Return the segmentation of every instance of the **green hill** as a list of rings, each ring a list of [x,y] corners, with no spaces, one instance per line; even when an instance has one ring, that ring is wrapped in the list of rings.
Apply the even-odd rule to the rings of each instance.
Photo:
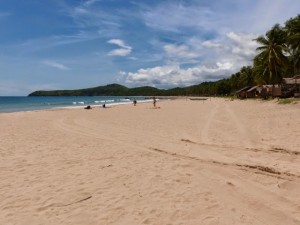
[[[29,94],[29,96],[145,96],[156,95],[160,95],[165,91],[152,87],[146,86],[144,87],[128,88],[124,86],[117,84],[111,84],[104,86],[100,86],[92,88],[83,89],[71,90],[64,90],[42,91],[36,91]]]
[[[158,89],[153,87],[147,86],[140,87],[130,88],[117,84],[111,84],[104,86],[100,86],[92,88],[81,89],[73,90],[64,90],[42,91],[36,91],[29,94],[29,96],[168,96],[191,95],[226,95],[232,93],[232,91],[228,86],[226,79],[225,79],[214,82],[204,82],[200,84],[181,88],[179,87],[174,88],[166,90],[162,89]]]

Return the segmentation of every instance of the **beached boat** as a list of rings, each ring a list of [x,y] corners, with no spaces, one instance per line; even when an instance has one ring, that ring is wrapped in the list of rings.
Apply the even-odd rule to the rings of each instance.
[[[202,100],[203,101],[209,99],[207,98],[188,98],[191,100]]]

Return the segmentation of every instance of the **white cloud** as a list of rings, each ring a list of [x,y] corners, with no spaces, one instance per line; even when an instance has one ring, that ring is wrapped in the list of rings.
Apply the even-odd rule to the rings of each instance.
[[[229,62],[218,62],[213,65],[200,65],[195,67],[184,69],[179,66],[160,66],[151,68],[143,69],[139,69],[136,73],[129,72],[126,78],[125,83],[129,84],[140,85],[149,85],[159,87],[181,86],[185,86],[200,83],[204,81],[220,79],[232,71],[233,65]]]
[[[83,5],[87,7],[88,7],[94,4],[94,3],[102,1],[103,0],[88,0],[84,2]]]
[[[64,65],[63,64],[48,60],[45,60],[44,62],[43,60],[43,64],[51,67],[56,68],[60,70],[70,70],[70,68]]]
[[[259,35],[249,34],[240,34],[233,32],[231,32],[226,35],[233,44],[232,51],[233,54],[235,54],[246,57],[253,57],[256,53],[256,49],[259,45],[253,40]]]
[[[108,53],[109,56],[126,56],[130,54],[131,53],[131,49],[120,48],[118,49],[113,50]]]
[[[203,41],[201,45],[207,48],[202,49],[203,53],[206,57],[207,60],[210,57],[212,61],[215,57],[215,61],[219,61],[226,60],[231,61],[238,69],[243,66],[250,65],[254,56],[256,55],[256,49],[259,45],[254,40],[258,35],[247,33],[228,32],[223,38],[216,41],[212,40]]]
[[[113,44],[117,45],[122,48],[130,48],[131,50],[131,47],[125,44],[123,40],[119,39],[112,39],[108,41],[109,44]]]
[[[123,40],[119,39],[112,39],[107,42],[107,43],[116,45],[120,47],[121,48],[115,49],[113,50],[108,53],[109,56],[126,56],[130,54],[132,50],[132,47],[125,44]]]
[[[164,48],[165,52],[171,57],[186,58],[195,58],[199,56],[199,52],[194,51],[190,49],[187,45],[181,45],[167,44],[169,45],[165,45]]]
[[[251,65],[253,56],[258,45],[253,39],[258,35],[230,32],[221,39],[201,41],[194,38],[186,42],[186,45],[176,45],[172,44],[164,45],[163,48],[167,55],[167,65],[152,67],[153,68],[140,69],[135,72],[128,72],[124,83],[135,86],[144,85],[150,85],[163,88],[165,87],[184,86],[201,83],[202,82],[216,80],[228,77],[239,70],[243,66]],[[186,63],[185,58],[190,58],[195,66],[190,66],[187,68],[181,67]],[[171,59],[175,57],[178,60],[174,63]],[[206,57],[204,59],[200,58],[204,56]]]
[[[219,43],[209,40],[202,42],[202,46],[209,48],[221,49],[225,48],[223,47],[225,46],[220,43]]]

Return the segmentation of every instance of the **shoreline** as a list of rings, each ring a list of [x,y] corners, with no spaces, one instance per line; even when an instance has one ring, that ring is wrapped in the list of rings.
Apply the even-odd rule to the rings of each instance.
[[[3,113],[25,112],[38,111],[48,110],[67,109],[78,109],[83,108],[89,105],[92,107],[98,108],[99,107],[101,108],[103,104],[107,105],[108,106],[115,106],[122,105],[133,104],[133,102],[131,101],[116,102],[112,101],[107,101],[103,100],[103,102],[97,101],[97,103],[90,104],[80,103],[75,104],[68,106],[55,106],[47,108],[37,108],[39,107],[32,109],[15,109],[15,111],[0,111],[0,114]],[[144,99],[146,100],[137,100],[137,103],[141,104],[144,103],[152,102],[152,100],[148,99]],[[163,98],[161,99],[157,99],[158,101],[161,100],[168,100],[167,98]]]

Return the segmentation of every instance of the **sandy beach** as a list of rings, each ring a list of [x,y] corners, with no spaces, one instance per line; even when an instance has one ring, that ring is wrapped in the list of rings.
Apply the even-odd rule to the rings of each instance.
[[[247,100],[231,100],[219,98],[214,98],[203,101],[193,101],[186,99],[163,101],[156,103],[160,108],[154,109],[151,103],[132,105],[123,105],[109,108],[48,110],[32,112],[0,113],[0,225],[46,225],[50,224],[87,225],[108,225],[112,224],[125,225],[143,224],[202,225],[251,225],[300,225],[300,104],[281,105],[273,101]]]

